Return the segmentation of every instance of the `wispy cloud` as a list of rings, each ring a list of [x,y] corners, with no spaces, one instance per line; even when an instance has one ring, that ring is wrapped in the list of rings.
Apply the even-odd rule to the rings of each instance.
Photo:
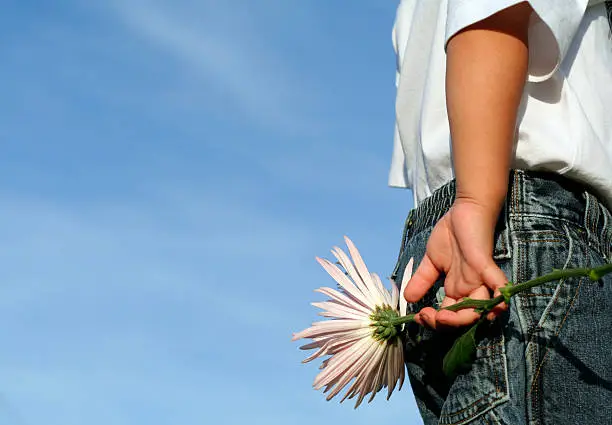
[[[267,40],[265,34],[269,37],[285,37],[284,33],[269,34],[269,29],[263,28],[270,20],[259,19],[266,11],[265,7],[268,2],[258,3],[257,8],[251,1],[223,2],[210,0],[202,2],[117,1],[113,3],[114,9],[121,21],[136,34],[166,52],[170,60],[180,60],[191,68],[185,75],[186,78],[200,78],[205,91],[201,96],[209,101],[231,100],[233,106],[240,112],[268,127],[303,130],[313,124],[309,109],[316,95],[309,85],[307,74],[296,71],[274,46],[278,45],[275,39]]]

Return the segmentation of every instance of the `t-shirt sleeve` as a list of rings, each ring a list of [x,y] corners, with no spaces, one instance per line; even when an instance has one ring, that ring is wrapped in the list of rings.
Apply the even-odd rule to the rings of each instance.
[[[528,0],[534,12],[530,20],[529,37],[529,80],[535,82],[544,81],[551,77],[555,72],[567,53],[586,10],[588,0]],[[523,2],[515,0],[448,0],[445,45],[457,32],[502,10]]]

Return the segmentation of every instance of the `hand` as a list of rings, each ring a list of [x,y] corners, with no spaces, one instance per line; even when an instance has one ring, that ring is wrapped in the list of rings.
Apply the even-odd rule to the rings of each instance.
[[[497,214],[492,214],[491,209],[468,200],[457,199],[449,210],[434,227],[427,244],[425,256],[407,286],[404,295],[408,302],[415,302],[421,299],[433,285],[441,273],[445,274],[444,288],[446,293],[441,308],[460,302],[465,296],[475,299],[490,299],[490,290],[499,295],[498,288],[506,285],[508,281],[502,271],[493,260],[493,237]],[[426,324],[435,329],[438,325],[451,326],[464,326],[475,322],[481,316],[472,309],[465,309],[455,312],[444,310],[437,311],[431,307],[426,307],[414,318],[419,324]],[[491,320],[507,306],[500,303],[487,317]]]

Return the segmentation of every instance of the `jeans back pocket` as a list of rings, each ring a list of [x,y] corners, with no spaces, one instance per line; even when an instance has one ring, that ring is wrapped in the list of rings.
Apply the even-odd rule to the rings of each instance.
[[[477,347],[475,359],[469,367],[453,378],[445,376],[442,371],[442,363],[444,356],[458,337],[465,332],[467,328],[448,331],[433,331],[414,324],[407,327],[405,338],[405,357],[410,380],[416,400],[426,425],[435,423],[451,425],[468,423],[509,399],[508,383],[504,337],[500,323],[497,321],[492,323],[486,322],[481,325],[477,334]],[[432,229],[427,229],[423,231],[410,233],[404,238],[401,251],[394,274],[397,284],[401,282],[405,267],[410,258],[414,258],[415,269],[424,256],[427,241]],[[511,247],[509,240],[507,226],[503,222],[497,229],[494,257],[507,275],[510,267]],[[443,287],[443,280],[439,280],[420,301],[409,305],[409,312],[418,312],[422,307],[436,305],[436,293]]]

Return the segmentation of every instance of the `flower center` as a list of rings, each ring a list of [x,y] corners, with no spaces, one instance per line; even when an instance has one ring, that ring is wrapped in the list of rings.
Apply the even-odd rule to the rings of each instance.
[[[373,338],[378,341],[386,341],[393,342],[399,334],[399,330],[397,320],[399,317],[398,312],[394,309],[387,305],[377,306],[370,316],[371,322],[370,326],[373,327]]]

